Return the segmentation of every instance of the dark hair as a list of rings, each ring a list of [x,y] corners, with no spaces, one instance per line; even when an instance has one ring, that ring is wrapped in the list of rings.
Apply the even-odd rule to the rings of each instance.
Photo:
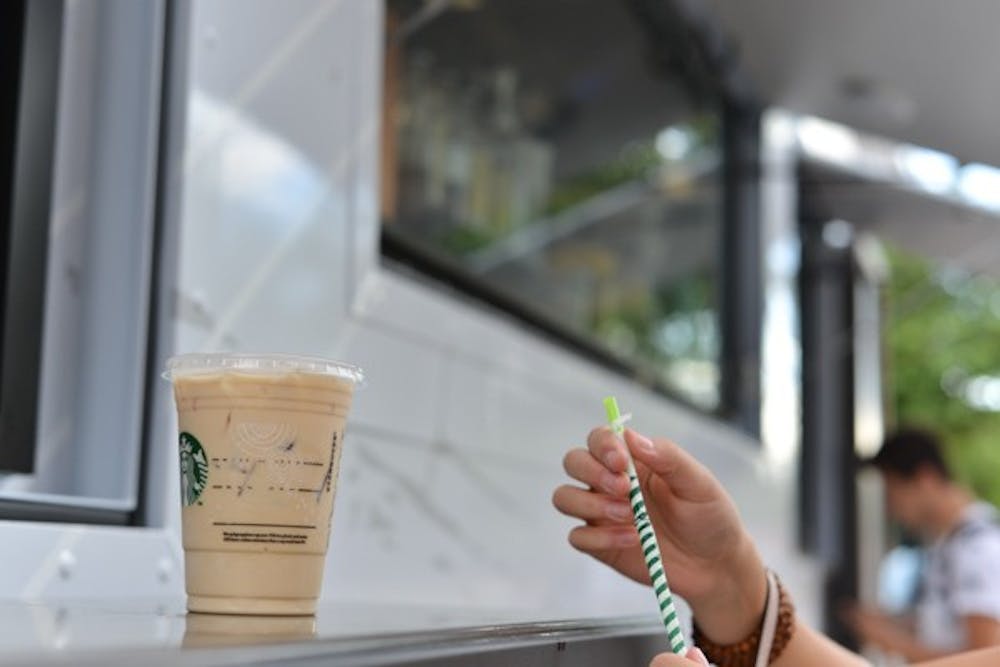
[[[879,452],[868,462],[884,473],[892,473],[907,479],[911,478],[923,468],[930,468],[945,479],[951,479],[952,475],[944,458],[940,441],[932,432],[916,428],[899,429],[886,437]]]

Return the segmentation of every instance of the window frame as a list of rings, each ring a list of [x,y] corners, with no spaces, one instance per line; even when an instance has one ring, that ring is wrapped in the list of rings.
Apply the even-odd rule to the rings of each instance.
[[[42,445],[46,400],[51,402],[59,419],[69,423],[71,449],[121,457],[120,470],[95,475],[98,455],[85,471],[63,475],[67,481],[25,490],[5,489],[0,498],[0,520],[130,526],[147,525],[148,501],[147,463],[149,454],[152,385],[160,381],[155,361],[157,316],[164,306],[158,298],[156,276],[162,258],[153,240],[162,237],[165,179],[163,167],[176,106],[167,107],[168,85],[175,76],[171,38],[182,26],[183,10],[166,0],[126,6],[93,5],[86,35],[79,44],[96,47],[93,63],[68,79],[63,71],[70,14],[65,0],[22,0],[26,3],[22,72],[32,72],[23,78],[47,93],[42,103],[36,91],[31,109],[48,133],[48,144],[27,140],[18,127],[14,144],[44,156],[44,188],[31,188],[35,273],[32,277],[32,303],[38,313],[31,340],[37,351],[32,366],[15,386],[20,397],[34,401],[31,436],[16,439],[17,456],[34,464],[19,470],[5,464],[2,473],[40,474],[35,459],[46,454]],[[78,366],[65,380],[77,394],[67,403],[64,397],[44,398],[59,371],[46,370],[46,331],[59,323],[45,322],[47,306],[61,310],[71,305],[62,291],[53,301],[46,282],[56,264],[49,241],[50,226],[67,202],[57,202],[59,132],[78,140],[67,151],[70,163],[86,160],[91,177],[71,184],[83,188],[81,210],[72,215],[103,222],[97,227],[86,227],[78,298],[81,315],[68,315],[80,329],[81,339],[68,362]],[[121,99],[141,77],[143,84],[134,103],[101,124],[60,127],[80,85],[100,87],[94,94],[104,104],[121,106]],[[118,50],[138,48],[135,60],[122,70],[106,66]],[[111,473],[124,475],[106,496],[96,491]],[[95,133],[82,153],[79,145],[81,128]],[[78,458],[61,460],[58,470],[78,469]],[[119,429],[108,448],[107,423]],[[123,198],[114,194],[119,186],[130,193]],[[45,53],[33,63],[29,59],[36,50]],[[9,388],[5,358],[3,388]],[[29,355],[9,344],[6,351]],[[125,251],[126,259],[108,262]],[[115,403],[123,391],[129,400]],[[23,115],[29,106],[19,101]],[[110,399],[102,396],[111,387]]]

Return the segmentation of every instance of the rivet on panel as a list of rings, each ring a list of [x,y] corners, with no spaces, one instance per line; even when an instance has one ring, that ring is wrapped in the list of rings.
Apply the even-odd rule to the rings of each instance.
[[[57,570],[60,578],[67,579],[71,576],[76,565],[76,558],[70,550],[64,549],[59,554],[57,562]]]
[[[161,557],[157,564],[157,577],[160,582],[165,583],[169,582],[173,571],[173,562],[167,557]]]

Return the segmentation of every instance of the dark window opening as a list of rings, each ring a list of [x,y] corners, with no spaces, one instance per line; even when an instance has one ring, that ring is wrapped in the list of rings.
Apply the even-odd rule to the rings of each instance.
[[[0,10],[0,85],[3,91],[0,106],[0,472],[33,472],[34,460],[45,279],[55,133],[55,122],[63,4],[61,0],[21,0],[2,3]]]
[[[388,1],[382,184],[383,250],[388,256],[414,265],[473,293],[602,361],[704,410],[722,411],[722,335],[720,323],[723,256],[723,101],[709,84],[699,89],[678,72],[678,61],[663,58],[663,36],[651,30],[633,3],[592,0],[538,3],[531,0],[481,0],[440,6],[403,0]]]

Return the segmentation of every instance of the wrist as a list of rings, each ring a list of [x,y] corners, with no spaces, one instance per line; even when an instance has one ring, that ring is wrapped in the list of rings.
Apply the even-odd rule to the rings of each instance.
[[[757,629],[739,641],[726,644],[719,644],[713,641],[695,624],[692,639],[700,647],[713,663],[721,667],[751,667],[755,665],[776,664],[789,646],[795,633],[795,619],[794,606],[787,592],[774,571],[767,571],[765,576],[767,584],[767,596],[763,616]]]
[[[709,592],[702,596],[688,600],[697,624],[706,637],[719,644],[729,644],[738,642],[757,631],[760,626],[767,602],[767,581],[765,568],[749,536],[744,536],[739,547],[733,551],[733,557],[728,559],[717,570],[715,584]]]

